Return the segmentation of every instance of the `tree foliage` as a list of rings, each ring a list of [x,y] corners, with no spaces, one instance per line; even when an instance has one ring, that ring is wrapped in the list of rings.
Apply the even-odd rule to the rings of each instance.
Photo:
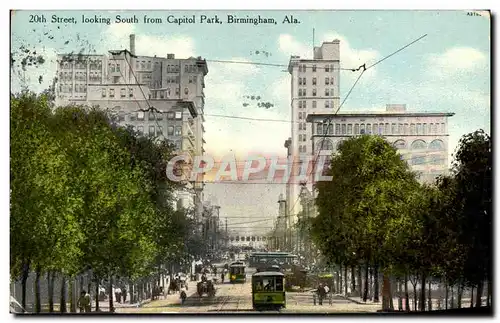
[[[174,210],[175,191],[182,188],[181,184],[169,182],[166,175],[166,166],[173,154],[172,146],[166,142],[139,136],[131,130],[114,125],[105,112],[93,108],[73,107],[52,108],[46,94],[39,95],[24,93],[11,98],[11,248],[10,252],[11,278],[18,278],[30,268],[34,268],[41,272],[56,271],[71,276],[89,269],[98,277],[103,278],[110,276],[128,277],[134,280],[146,276],[169,260],[185,257],[190,250],[183,245],[187,237],[194,236],[194,224],[186,210]]]

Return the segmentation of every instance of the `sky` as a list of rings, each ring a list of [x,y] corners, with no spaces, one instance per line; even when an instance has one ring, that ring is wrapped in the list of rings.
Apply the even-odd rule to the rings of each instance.
[[[404,50],[385,60],[364,74],[342,107],[342,111],[376,111],[385,109],[386,104],[405,104],[410,112],[452,112],[456,114],[449,121],[449,146],[450,154],[454,151],[461,136],[481,128],[490,133],[490,17],[486,14],[468,15],[465,11],[194,11],[154,11],[131,12],[79,11],[35,12],[15,11],[11,23],[11,47],[14,51],[22,45],[33,47],[47,59],[41,67],[28,69],[24,75],[12,75],[11,84],[13,91],[19,90],[20,79],[24,77],[33,91],[40,91],[48,87],[56,69],[55,53],[79,51],[83,48],[86,52],[107,53],[107,49],[129,49],[129,34],[136,33],[136,51],[138,55],[164,56],[173,52],[177,58],[200,56],[207,59],[209,74],[205,77],[206,151],[217,159],[230,153],[236,155],[237,160],[244,160],[250,155],[285,156],[284,141],[291,135],[290,122],[290,74],[285,70],[291,55],[299,55],[303,58],[311,58],[314,32],[314,46],[320,46],[323,41],[340,40],[341,68],[356,68],[364,63],[374,63],[423,35],[428,35]],[[270,228],[273,218],[277,215],[279,194],[284,192],[284,185],[272,184],[206,184],[206,199],[221,206],[221,217],[228,217],[228,227],[246,232],[262,232]],[[172,24],[146,24],[142,22],[144,15],[166,19],[170,14],[179,17],[196,15],[197,23],[180,25]],[[136,24],[85,24],[81,22],[82,17],[109,17],[113,21],[115,16],[131,17],[135,15],[141,22]],[[227,15],[274,18],[278,24],[261,25],[225,23]],[[342,101],[359,74],[341,70],[340,79]],[[202,14],[221,17],[223,24],[202,24],[198,22]],[[49,23],[53,14],[59,17],[76,17],[77,24]],[[269,109],[258,107],[255,102],[244,97],[253,95],[273,104]],[[276,64],[281,66],[271,66],[215,62],[223,60]],[[48,23],[29,23],[30,15],[44,15]],[[229,118],[234,116],[262,119],[283,120],[268,122]],[[296,24],[282,23],[284,17],[291,16],[301,22]],[[42,82],[37,82],[40,74],[44,75]]]

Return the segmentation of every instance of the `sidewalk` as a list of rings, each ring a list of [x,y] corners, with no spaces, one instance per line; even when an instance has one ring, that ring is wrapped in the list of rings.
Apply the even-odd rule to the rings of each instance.
[[[124,306],[120,307],[116,306],[116,312],[121,313],[146,313],[159,312],[159,308],[163,308],[166,312],[170,306],[175,305],[179,305],[180,307],[181,302],[180,297],[180,293],[175,293],[167,295],[163,298],[158,299],[153,301],[151,299],[144,301],[140,304],[133,304],[129,306]],[[197,293],[197,281],[187,281],[188,289],[186,292],[188,298],[191,297]]]

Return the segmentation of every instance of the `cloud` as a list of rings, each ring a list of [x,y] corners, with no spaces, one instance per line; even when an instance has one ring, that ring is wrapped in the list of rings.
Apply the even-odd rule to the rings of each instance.
[[[473,73],[479,71],[483,71],[489,67],[488,56],[475,48],[467,47],[454,47],[440,54],[431,54],[426,58],[429,65],[430,72],[435,75],[442,76],[449,76],[455,74]]]
[[[294,37],[288,34],[281,34],[278,39],[279,50],[283,53],[287,55],[287,56],[298,55],[302,58],[312,58],[313,51],[311,47],[294,39]]]

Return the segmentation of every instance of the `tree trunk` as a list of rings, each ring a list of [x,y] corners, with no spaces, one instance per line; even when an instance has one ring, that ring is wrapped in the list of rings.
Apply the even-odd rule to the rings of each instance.
[[[341,294],[341,276],[340,269],[341,271],[340,267],[339,267],[336,272],[337,281],[336,282],[336,293]]]
[[[431,311],[432,309],[432,303],[431,286],[431,281],[429,278],[428,283],[428,311]]]
[[[339,294],[342,294],[343,289],[342,274],[342,265],[340,265],[339,268]]]
[[[448,310],[448,299],[449,297],[448,292],[449,292],[448,283],[446,279],[445,282],[445,310]]]
[[[47,273],[48,291],[48,296],[49,312],[52,313],[53,313],[54,309],[54,298],[53,300],[54,292],[54,284],[55,272],[50,271]]]
[[[458,304],[457,308],[459,308],[459,310],[462,306],[462,299],[464,288],[461,282],[459,282],[457,294],[457,300]]]
[[[26,312],[26,289],[27,281],[29,274],[30,265],[30,261],[26,261],[23,263],[22,274],[21,282],[22,290],[22,294],[21,305],[24,311]]]
[[[68,283],[69,295],[70,307],[70,311],[71,313],[75,313],[76,311],[76,305],[74,300],[75,296],[75,292],[74,290],[75,286],[74,285],[74,277],[70,277]]]
[[[111,274],[109,277],[109,312],[113,313],[114,312],[113,299],[113,280]]]
[[[476,307],[481,307],[482,305],[482,298],[484,285],[484,281],[480,281],[478,284],[476,295]]]
[[[489,308],[492,304],[491,303],[492,291],[492,287],[491,278],[489,278],[487,284],[487,305]]]
[[[421,278],[421,284],[420,307],[420,311],[425,311],[425,297],[426,299],[425,290],[425,284],[426,280],[425,273],[422,273]]]
[[[60,300],[60,311],[61,313],[65,313],[67,312],[66,301],[66,278],[64,274],[62,274],[61,277],[61,281]]]
[[[391,293],[390,288],[391,290],[391,285],[387,274],[384,270],[382,278],[382,309],[385,313],[391,310],[391,306],[390,301]]]
[[[411,309],[410,310],[409,296],[408,279],[408,274],[405,273],[405,278],[404,276],[405,281],[404,283],[405,301],[405,311],[409,312]]]
[[[96,297],[95,295],[96,303],[96,307],[95,311],[98,312],[100,311],[99,306],[100,288],[99,290],[100,285],[100,281],[99,277],[95,276],[96,286],[95,284]]]
[[[357,282],[359,294],[360,297],[362,297],[363,284],[362,283],[362,268],[363,267],[359,266],[357,268],[357,278],[358,282]]]
[[[40,280],[41,272],[40,268],[37,267],[36,271],[35,282],[35,313],[39,313],[41,312],[40,287]]]
[[[414,296],[413,294],[414,298],[414,302],[413,307],[414,311],[417,311],[417,299],[418,299],[416,287],[416,281],[417,277],[415,277],[415,282],[414,284],[412,280],[412,284],[413,288]]]
[[[355,267],[353,266],[351,266],[351,289],[352,287],[351,294],[352,296],[356,296],[356,281],[355,277],[356,277],[355,271]]]
[[[470,308],[473,308],[474,300],[473,295],[474,297],[474,287],[471,287],[471,297],[470,304]]]
[[[368,298],[368,294],[369,278],[369,265],[370,264],[366,263],[365,272],[364,289],[363,297],[363,301],[366,302]]]
[[[379,276],[378,265],[375,265],[374,268],[374,275],[373,273],[374,279],[374,290],[373,295],[374,293],[373,301],[376,303],[380,302],[379,295],[380,294],[379,287]]]
[[[348,293],[348,267],[346,266],[344,266],[344,278],[345,276],[344,285],[344,293],[347,297]]]

